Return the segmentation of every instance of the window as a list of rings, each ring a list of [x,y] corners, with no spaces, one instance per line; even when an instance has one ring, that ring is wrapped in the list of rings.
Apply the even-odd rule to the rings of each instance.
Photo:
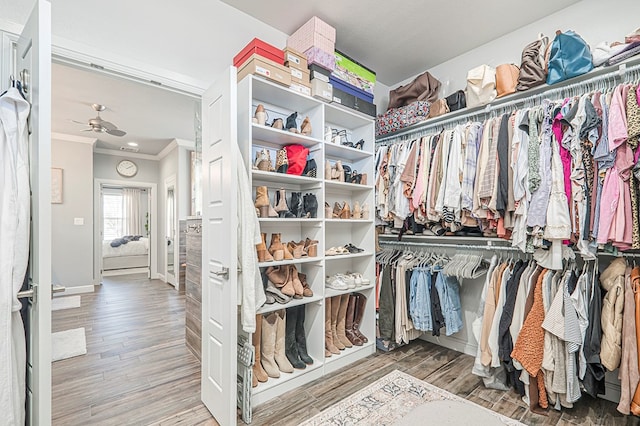
[[[124,214],[123,197],[122,193],[117,193],[112,192],[103,194],[103,240],[111,240],[122,237],[124,234]]]

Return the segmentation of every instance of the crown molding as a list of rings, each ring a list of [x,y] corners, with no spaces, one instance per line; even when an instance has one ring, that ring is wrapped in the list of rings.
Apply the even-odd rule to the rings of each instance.
[[[56,132],[51,132],[51,140],[58,140],[63,141],[80,143],[89,144],[95,146],[98,139],[94,138],[87,137],[68,134]]]
[[[177,139],[173,139],[161,152],[156,155],[157,159],[160,160],[164,158],[174,149],[178,147]]]
[[[121,157],[134,158],[155,161],[159,161],[160,159],[158,156],[154,155],[137,153],[133,153],[124,151],[115,150],[100,148],[94,148],[94,153],[113,156]]]
[[[175,138],[174,141],[176,141],[177,145],[181,147],[184,147],[188,149],[195,149],[195,142],[193,141]]]

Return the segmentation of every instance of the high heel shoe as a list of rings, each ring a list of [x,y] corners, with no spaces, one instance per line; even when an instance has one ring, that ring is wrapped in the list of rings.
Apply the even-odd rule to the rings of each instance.
[[[304,244],[304,249],[309,257],[316,257],[317,255],[318,240],[312,240],[308,238],[306,238]]]
[[[274,260],[274,259],[267,249],[266,246],[266,233],[261,233],[262,242],[256,245],[257,256],[259,262],[270,262]]]
[[[315,178],[317,177],[317,165],[315,159],[311,158],[307,159],[303,173],[304,176]]]
[[[325,203],[325,219],[331,219],[332,217],[332,209],[330,205],[326,202]]]
[[[290,211],[296,218],[300,218],[304,217],[304,209],[303,205],[302,192],[292,192],[291,195]]]
[[[354,208],[352,214],[353,219],[361,219],[362,217],[362,211],[359,202],[356,201],[354,204]]]
[[[255,206],[258,210],[260,214],[259,215],[261,218],[276,217],[279,215],[275,211],[271,206],[268,194],[268,188],[265,186],[256,187],[256,195]]]
[[[350,219],[351,217],[351,212],[349,204],[345,201],[339,215],[340,220],[341,219]]]
[[[343,182],[345,182],[344,169],[340,160],[339,160],[337,161],[336,162],[336,168],[338,175],[338,181]]]
[[[310,287],[308,283],[306,278],[307,278],[306,274],[302,273],[303,272],[298,272],[298,277],[303,287],[303,297],[311,297],[313,296],[313,292]]]
[[[262,104],[258,104],[256,108],[254,116],[257,120],[257,124],[261,125],[265,125],[267,118],[267,114]]]
[[[256,152],[256,158],[254,164],[255,168],[262,171],[270,171],[271,160],[270,153],[267,149],[263,149]]]
[[[282,188],[276,192],[276,204],[274,208],[275,211],[280,218],[295,218],[295,215],[291,213],[288,205],[287,205],[285,189]]]
[[[307,253],[304,252],[304,241],[300,244],[293,242],[295,241],[290,241],[287,245],[288,250],[292,254],[295,259],[299,259],[303,257],[307,257]]]
[[[340,215],[343,209],[343,207],[339,202],[335,202],[334,205],[332,214],[332,218],[336,219],[340,218]]]
[[[367,203],[364,203],[362,207],[362,209],[361,218],[368,221],[370,212],[369,207]]]
[[[318,204],[317,199],[315,195],[310,193],[304,194],[303,201],[304,213],[306,217],[317,218],[317,214]]]
[[[310,136],[312,132],[312,128],[310,120],[308,116],[306,116],[301,125],[301,128],[300,133],[304,135]]]
[[[270,245],[268,249],[269,253],[273,256],[274,261],[282,261],[285,256],[284,252],[285,248],[281,241],[281,234],[275,233],[271,235],[271,241]]]
[[[284,128],[283,119],[281,118],[275,118],[270,127],[281,130]]]
[[[357,149],[362,150],[363,148],[364,143],[365,143],[364,139],[360,139],[359,141],[355,143],[353,147]]]
[[[285,149],[280,149],[277,151],[276,162],[276,172],[284,174],[286,174],[288,170],[289,165],[288,160],[287,153]]]
[[[332,180],[332,170],[333,170],[330,162],[328,161],[330,160],[326,160],[324,172],[324,179],[327,180]]]
[[[287,117],[286,122],[285,129],[291,132],[295,133],[299,133],[298,129],[297,128],[297,118],[298,114],[299,113],[295,112],[291,114],[291,115]]]

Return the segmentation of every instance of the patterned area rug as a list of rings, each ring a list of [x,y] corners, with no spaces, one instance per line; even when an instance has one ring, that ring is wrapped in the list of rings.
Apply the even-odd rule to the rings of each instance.
[[[494,412],[400,371],[396,370],[301,424],[305,426],[326,425],[413,425],[419,424],[450,425],[493,425],[524,426],[522,423]]]

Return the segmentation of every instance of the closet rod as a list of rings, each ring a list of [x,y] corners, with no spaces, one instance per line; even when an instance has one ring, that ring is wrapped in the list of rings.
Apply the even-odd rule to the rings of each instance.
[[[522,253],[517,247],[507,246],[481,245],[457,244],[445,244],[429,243],[413,242],[391,241],[379,241],[379,245],[402,247],[429,247],[443,249],[449,248],[454,249],[476,250],[505,251],[517,251],[525,255],[530,255],[527,253]]]
[[[537,98],[553,96],[563,92],[598,82],[605,81],[612,78],[623,78],[628,73],[640,71],[640,58],[634,58],[611,67],[601,68],[591,72],[551,86],[545,84],[535,88],[513,94],[500,99],[489,104],[469,109],[465,108],[445,115],[415,124],[392,134],[376,139],[376,145],[389,145],[388,141],[396,139],[407,139],[414,136],[423,136],[427,130],[457,121],[466,121],[476,116],[485,116],[496,110],[527,102]]]

